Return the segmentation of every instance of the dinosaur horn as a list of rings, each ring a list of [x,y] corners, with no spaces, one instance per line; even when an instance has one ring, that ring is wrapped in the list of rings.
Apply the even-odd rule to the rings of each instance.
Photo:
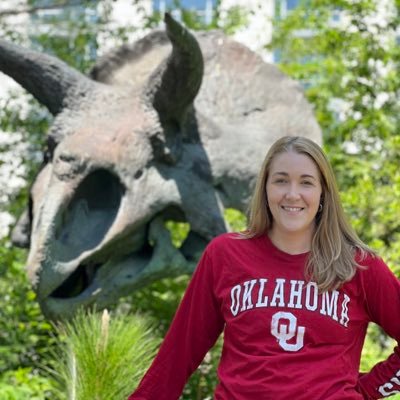
[[[153,106],[158,112],[161,118],[173,118],[179,120],[188,107],[192,103],[200,88],[202,80],[204,67],[202,53],[199,44],[193,35],[186,29],[172,18],[167,12],[165,18],[166,28],[167,34],[172,44],[172,51],[168,58],[157,68],[150,78],[146,92],[152,101]]]
[[[42,104],[46,106],[53,115],[58,114],[67,104],[68,97],[83,95],[96,85],[95,83],[81,73],[54,57],[34,51],[26,49],[3,40],[0,40],[0,71],[11,77],[30,93]]]

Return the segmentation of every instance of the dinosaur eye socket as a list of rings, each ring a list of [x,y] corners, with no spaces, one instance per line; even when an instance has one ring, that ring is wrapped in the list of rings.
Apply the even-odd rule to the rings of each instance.
[[[93,172],[86,177],[79,186],[76,192],[74,199],[85,199],[88,203],[89,209],[103,209],[108,211],[111,210],[117,211],[120,203],[121,197],[125,190],[118,177],[106,170],[100,169]]]
[[[101,242],[113,223],[119,210],[121,201],[124,194],[125,190],[118,177],[106,170],[100,169],[89,174],[81,183],[77,189],[73,198],[66,208],[59,217],[56,235],[56,240],[57,252],[61,261],[68,261],[73,259],[86,250],[92,249],[97,246]]]

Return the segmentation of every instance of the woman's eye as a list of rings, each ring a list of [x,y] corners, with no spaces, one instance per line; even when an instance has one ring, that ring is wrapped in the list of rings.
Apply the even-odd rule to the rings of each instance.
[[[308,186],[309,185],[313,185],[313,182],[309,181],[303,181],[302,183],[303,185],[307,185]]]
[[[281,178],[279,179],[277,179],[273,182],[278,184],[282,183],[286,183],[286,180]]]

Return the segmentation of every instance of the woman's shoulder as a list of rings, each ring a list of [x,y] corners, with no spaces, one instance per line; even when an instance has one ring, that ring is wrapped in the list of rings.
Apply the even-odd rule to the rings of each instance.
[[[246,248],[250,244],[258,240],[255,238],[248,238],[240,232],[228,232],[219,235],[210,241],[207,247],[208,250],[214,251],[230,249],[235,249]]]
[[[371,281],[372,283],[375,282],[382,277],[393,277],[394,274],[385,261],[377,254],[373,252],[362,252],[358,251],[356,257],[357,262],[360,267],[358,270],[362,277]]]
[[[382,258],[376,253],[372,250],[368,249],[362,249],[357,248],[355,251],[355,259],[358,265],[365,268],[361,268],[366,270],[370,267],[375,268],[379,268],[379,266],[383,265],[381,264],[386,265]]]
[[[230,245],[235,242],[233,241],[240,240],[241,236],[240,232],[226,232],[215,237],[210,241],[207,247],[212,248],[224,247],[225,246]]]

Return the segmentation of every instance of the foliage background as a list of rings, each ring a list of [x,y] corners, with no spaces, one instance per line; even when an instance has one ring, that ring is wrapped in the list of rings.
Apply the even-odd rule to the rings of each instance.
[[[400,173],[398,168],[400,159],[399,112],[399,30],[400,1],[348,0],[334,0],[330,1],[304,0],[299,7],[284,18],[277,16],[272,43],[267,47],[279,52],[281,70],[303,83],[307,97],[314,106],[318,120],[323,130],[324,146],[335,170],[344,206],[359,236],[383,257],[394,272],[400,276],[400,224],[399,215]],[[364,349],[361,369],[366,372],[379,360],[385,358],[395,345],[377,326],[371,326]],[[334,17],[341,14],[340,20]],[[398,394],[391,398],[400,398]]]
[[[283,18],[277,14],[273,41],[267,47],[281,58],[279,64],[283,71],[302,82],[324,132],[324,147],[335,168],[344,206],[360,236],[381,254],[395,272],[399,275],[400,237],[400,199],[400,137],[397,133],[399,122],[399,50],[397,35],[400,2],[369,0],[306,0],[300,7]],[[6,400],[63,398],[53,373],[48,372],[55,368],[53,355],[62,341],[57,330],[42,317],[24,272],[25,251],[12,248],[7,237],[2,238],[0,246],[0,398]],[[0,188],[0,211],[3,222],[10,215],[17,216],[26,204],[28,187],[41,161],[40,156],[44,143],[44,134],[52,117],[27,94],[16,88],[8,99],[0,99],[0,177],[9,184]],[[140,26],[110,29],[113,2],[109,0],[98,1],[77,2],[85,5],[87,12],[78,18],[72,7],[63,6],[66,10],[61,26],[68,36],[57,35],[61,22],[56,19],[46,21],[48,29],[30,36],[11,28],[6,15],[0,13],[0,29],[3,35],[28,46],[54,54],[86,73],[102,49],[102,40],[111,40],[117,45],[133,35]],[[140,312],[155,324],[154,334],[161,338],[166,330],[189,278],[184,277],[159,281],[121,301],[112,312]],[[219,341],[186,387],[182,399],[209,399],[216,383],[215,370],[221,345]],[[222,23],[217,1],[217,11],[210,25],[206,26],[190,12],[182,12],[183,21],[191,28],[202,29],[223,28],[229,35],[248,21],[246,12],[237,7],[228,10]],[[393,344],[377,327],[371,327],[362,362],[362,369],[367,370],[391,350]],[[238,230],[244,226],[244,216],[229,209],[226,216]],[[184,234],[186,226],[173,223],[170,228],[177,243]],[[144,29],[158,25],[161,16],[155,14],[144,20]],[[28,6],[35,8],[42,4],[37,0],[29,0]],[[340,23],[333,17],[339,13],[345,16]],[[92,12],[101,3],[101,12]],[[7,172],[14,178],[7,180]]]

